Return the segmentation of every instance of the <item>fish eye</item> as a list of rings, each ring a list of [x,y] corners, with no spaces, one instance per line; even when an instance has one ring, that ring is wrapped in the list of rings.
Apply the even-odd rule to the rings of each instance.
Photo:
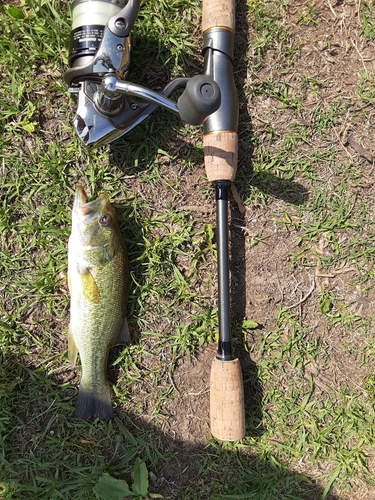
[[[108,226],[112,221],[112,219],[111,215],[107,214],[105,214],[100,217],[99,224],[104,227]]]

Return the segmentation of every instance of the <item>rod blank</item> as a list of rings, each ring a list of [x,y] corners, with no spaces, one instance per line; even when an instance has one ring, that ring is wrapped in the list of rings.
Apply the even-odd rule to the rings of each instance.
[[[216,184],[216,199],[217,207],[216,211],[217,225],[217,245],[218,261],[217,265],[218,269],[219,325],[219,337],[217,359],[224,361],[229,361],[233,359],[230,334],[230,307],[229,286],[230,288],[228,245],[228,191],[230,183],[227,181],[218,181]]]

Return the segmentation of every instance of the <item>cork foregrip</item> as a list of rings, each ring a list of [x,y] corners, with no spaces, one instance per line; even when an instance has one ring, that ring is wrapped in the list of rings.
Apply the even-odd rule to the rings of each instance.
[[[206,174],[209,181],[226,180],[233,182],[235,180],[237,168],[238,146],[238,135],[234,132],[215,132],[204,135],[203,140]]]
[[[220,27],[228,29],[234,32],[235,30],[235,0],[203,0],[202,17],[202,25],[203,33],[212,28],[216,27]]]
[[[245,437],[245,425],[244,396],[242,375],[240,363],[238,359],[231,361],[221,361],[215,358],[213,362],[211,370],[210,393],[210,414],[211,432],[213,436],[222,441],[236,441]]]

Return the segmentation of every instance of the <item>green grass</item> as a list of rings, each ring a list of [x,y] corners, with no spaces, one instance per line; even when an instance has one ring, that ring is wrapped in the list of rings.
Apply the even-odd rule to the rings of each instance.
[[[375,34],[375,21],[373,11],[373,1],[364,3],[361,9],[362,25],[362,32],[366,39],[370,40],[374,40]]]
[[[318,9],[308,2],[294,10],[292,2],[252,1],[238,2],[240,28],[235,59],[235,74],[240,97],[240,158],[236,184],[248,211],[241,222],[234,209],[234,225],[244,226],[244,257],[248,257],[246,301],[252,296],[252,273],[259,272],[265,291],[278,286],[263,266],[258,271],[253,260],[258,251],[275,243],[287,249],[284,258],[285,286],[296,287],[295,298],[286,287],[282,302],[269,302],[266,326],[250,317],[234,319],[233,328],[235,349],[241,354],[246,393],[247,433],[242,443],[220,443],[207,436],[204,442],[181,443],[165,431],[168,404],[180,398],[173,377],[180,360],[198,357],[217,336],[216,240],[213,193],[204,176],[201,129],[182,125],[177,117],[161,109],[113,145],[89,152],[79,143],[70,124],[75,102],[67,93],[61,76],[67,67],[70,20],[67,0],[20,0],[0,5],[0,151],[0,499],[77,499],[148,498],[215,499],[264,499],[357,498],[373,486],[374,413],[374,353],[372,300],[375,276],[373,187],[369,163],[337,137],[350,120],[354,133],[366,138],[374,96],[374,77],[361,65],[343,94],[334,91],[338,82],[300,64],[301,50],[312,41],[303,33],[320,26]],[[69,319],[69,301],[66,278],[70,214],[75,184],[84,183],[93,198],[105,189],[114,202],[129,253],[131,288],[128,310],[134,341],[129,347],[113,349],[110,358],[116,417],[112,423],[77,423],[73,417],[79,378],[68,363],[66,335]],[[197,74],[201,69],[200,1],[144,1],[134,29],[131,79],[157,89],[174,77]],[[371,2],[364,2],[352,35],[371,45],[374,39],[374,19]],[[301,278],[301,283],[286,283],[291,275]],[[314,277],[313,293],[303,299]],[[365,312],[352,306],[356,301],[365,305]],[[338,14],[342,4],[333,6]]]

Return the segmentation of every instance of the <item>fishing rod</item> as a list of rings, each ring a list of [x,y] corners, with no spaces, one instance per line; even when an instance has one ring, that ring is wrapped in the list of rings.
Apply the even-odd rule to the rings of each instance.
[[[218,351],[211,368],[210,391],[210,418],[212,435],[221,440],[235,441],[245,437],[245,419],[243,381],[240,363],[234,356],[232,350],[230,316],[230,278],[228,248],[228,193],[236,175],[238,151],[238,100],[233,73],[234,38],[235,34],[235,0],[203,0],[203,17],[202,21],[203,37],[203,46],[206,70],[218,84],[222,95],[222,102],[218,110],[209,116],[203,124],[203,136],[205,167],[208,180],[216,184],[216,211],[217,229],[219,334]]]
[[[191,125],[203,125],[205,166],[208,179],[216,185],[219,309],[219,337],[218,352],[211,369],[210,411],[211,429],[213,436],[221,440],[235,441],[244,437],[244,404],[242,374],[239,360],[232,355],[230,327],[230,298],[228,246],[228,193],[236,174],[238,142],[237,138],[238,118],[238,102],[233,75],[235,0],[203,0],[203,43],[204,65],[203,74],[188,78],[178,78],[172,81],[159,93],[128,81],[131,50],[131,31],[138,16],[140,0],[72,0],[72,27],[69,51],[69,68],[63,75],[69,91],[78,95],[76,111],[73,120],[73,125],[80,140],[88,147],[95,147],[110,143],[128,132],[145,119],[159,106],[177,113],[183,121]],[[181,88],[185,89],[176,102],[170,98],[173,92]]]

